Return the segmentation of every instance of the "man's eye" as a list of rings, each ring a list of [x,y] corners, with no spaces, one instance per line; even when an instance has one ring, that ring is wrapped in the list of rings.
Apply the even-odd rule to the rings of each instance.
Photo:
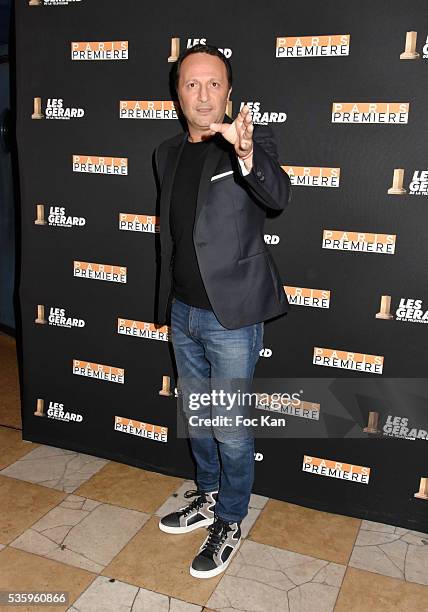
[[[220,84],[218,82],[214,82],[212,83],[214,87],[216,87]]]

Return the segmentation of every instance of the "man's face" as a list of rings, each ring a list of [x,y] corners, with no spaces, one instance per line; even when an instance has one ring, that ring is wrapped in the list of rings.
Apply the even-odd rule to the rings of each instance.
[[[180,67],[180,75],[177,89],[180,106],[189,126],[189,130],[200,132],[209,131],[210,123],[222,122],[225,112],[227,100],[231,90],[228,85],[226,67],[220,58],[204,53],[194,53],[185,58]]]

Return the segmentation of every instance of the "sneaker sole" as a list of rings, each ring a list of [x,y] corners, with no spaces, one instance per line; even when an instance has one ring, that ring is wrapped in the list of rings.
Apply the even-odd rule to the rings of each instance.
[[[203,579],[208,578],[214,577],[225,571],[230,563],[233,557],[239,548],[242,541],[242,537],[241,539],[230,555],[226,562],[220,566],[212,570],[206,571],[202,571],[196,570],[190,565],[190,574],[194,577]]]
[[[163,524],[159,520],[159,529],[166,533],[177,534],[188,533],[197,529],[211,525],[214,521],[214,517],[210,519],[206,519],[185,527],[175,527],[167,526]]]

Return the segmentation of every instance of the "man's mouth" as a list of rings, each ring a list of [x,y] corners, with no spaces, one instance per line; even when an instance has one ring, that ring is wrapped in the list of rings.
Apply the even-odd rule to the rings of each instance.
[[[204,107],[203,108],[199,108],[198,107],[197,112],[203,113],[207,113],[212,111],[212,108],[208,108]]]

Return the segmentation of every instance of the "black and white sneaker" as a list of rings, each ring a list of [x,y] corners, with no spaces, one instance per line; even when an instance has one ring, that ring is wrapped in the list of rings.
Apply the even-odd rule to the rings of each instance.
[[[233,556],[238,550],[241,540],[241,534],[240,523],[234,522],[229,523],[224,521],[215,515],[215,520],[213,524],[208,527],[209,534],[201,546],[198,554],[194,559],[190,567],[190,574],[195,577],[200,578],[210,578],[219,574],[225,570],[229,564]]]
[[[174,512],[167,515],[160,519],[159,524],[159,528],[166,533],[172,533],[176,534],[187,533],[199,528],[211,525],[214,521],[214,509],[217,499],[218,491],[210,492],[203,492],[196,490],[187,490],[184,495],[185,498],[195,497],[195,499],[187,506],[181,508]]]

